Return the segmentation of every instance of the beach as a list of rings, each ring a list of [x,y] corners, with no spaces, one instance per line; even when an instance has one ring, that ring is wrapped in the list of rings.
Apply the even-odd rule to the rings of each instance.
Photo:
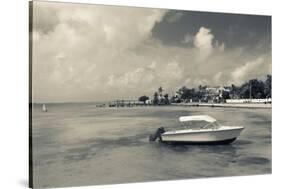
[[[33,116],[32,123],[34,187],[58,187],[124,183],[198,178],[263,174],[270,174],[272,161],[271,154],[271,108],[262,109],[207,107],[163,106],[153,106],[114,108],[97,108],[94,103],[64,103],[60,104],[46,104],[49,112],[42,112],[42,105],[33,105]],[[169,145],[148,141],[148,136],[154,132],[158,127],[173,128],[179,124],[178,117],[186,115],[203,115],[205,114],[215,117],[221,124],[232,125],[243,125],[245,129],[234,143],[229,145],[207,146],[189,145],[181,146]]]
[[[270,109],[272,108],[272,104],[270,103],[198,103],[195,102],[191,103],[172,103],[173,106],[184,106],[188,107],[193,106],[208,107],[212,107],[229,108],[245,108],[258,109],[262,108],[263,109]]]

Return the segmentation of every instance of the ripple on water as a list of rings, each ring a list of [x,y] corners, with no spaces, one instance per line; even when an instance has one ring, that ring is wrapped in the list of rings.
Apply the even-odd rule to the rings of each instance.
[[[243,165],[247,165],[252,164],[262,165],[270,163],[270,160],[268,158],[260,157],[246,157],[238,160],[239,164],[243,166]]]

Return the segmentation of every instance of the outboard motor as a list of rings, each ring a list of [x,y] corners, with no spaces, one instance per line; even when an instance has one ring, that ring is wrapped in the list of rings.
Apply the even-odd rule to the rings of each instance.
[[[156,141],[157,139],[158,137],[159,139],[159,141],[162,142],[162,139],[161,134],[165,132],[165,129],[162,127],[161,127],[157,129],[155,133],[150,135],[149,137],[149,141]]]

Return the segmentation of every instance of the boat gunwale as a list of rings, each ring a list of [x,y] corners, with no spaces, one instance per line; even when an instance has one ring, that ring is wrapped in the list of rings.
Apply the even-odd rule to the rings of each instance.
[[[162,134],[161,134],[162,136],[173,135],[181,135],[190,134],[203,133],[218,132],[226,131],[241,130],[241,131],[245,128],[242,126],[235,126],[235,127],[227,129],[215,130],[216,129],[212,130],[199,130],[201,129],[195,130],[190,129],[186,129],[185,128],[186,132],[172,133],[167,133],[167,132],[171,132],[172,131],[168,131]],[[178,131],[185,131],[183,130],[175,130]]]

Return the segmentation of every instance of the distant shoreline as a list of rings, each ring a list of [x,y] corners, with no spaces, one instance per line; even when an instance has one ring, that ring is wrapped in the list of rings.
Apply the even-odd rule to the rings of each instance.
[[[255,108],[270,109],[272,108],[272,104],[270,103],[265,104],[263,103],[173,103],[170,105],[177,106],[182,106],[199,107],[212,107],[229,108]]]
[[[40,106],[44,104],[49,105],[54,105],[73,104],[89,104],[94,105],[99,108],[104,108],[106,107],[111,108],[138,107],[153,107],[153,106],[157,107],[161,107],[161,106],[165,107],[169,106],[188,107],[207,107],[226,108],[246,108],[271,109],[273,104],[269,103],[223,103],[200,103],[196,102],[184,103],[174,103],[163,105],[143,104],[139,104],[136,106],[121,106],[115,107],[117,106],[110,107],[108,102],[103,103],[89,102],[70,102],[72,103],[66,102],[68,103],[31,103],[34,105]]]

